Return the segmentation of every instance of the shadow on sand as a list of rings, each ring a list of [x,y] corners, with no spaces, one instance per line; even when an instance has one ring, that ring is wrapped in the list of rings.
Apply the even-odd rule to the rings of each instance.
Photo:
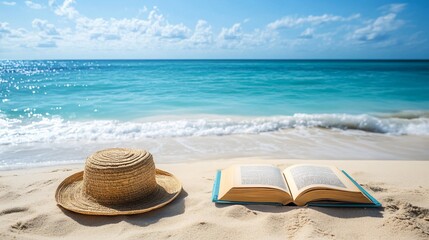
[[[248,209],[248,210],[272,213],[283,213],[298,209],[301,207],[293,206],[274,205],[270,204],[221,204],[217,203],[214,205],[218,208],[227,208],[235,206],[242,206]]]
[[[382,218],[383,216],[384,208],[358,208],[334,207],[309,207],[312,209],[331,216],[344,219],[355,218],[365,217],[369,217]]]
[[[185,210],[185,198],[189,195],[183,188],[181,192],[175,200],[165,206],[155,210],[146,213],[133,215],[115,216],[100,216],[86,215],[73,212],[67,210],[60,207],[63,213],[75,221],[82,225],[89,226],[100,226],[104,225],[117,223],[123,221],[127,222],[134,225],[141,226],[147,226],[154,223],[158,222],[160,219],[177,215],[183,214]]]
[[[284,206],[280,205],[258,204],[223,204],[215,203],[216,207],[221,208],[226,208],[239,205],[239,206],[243,206],[250,210],[255,211],[265,212],[272,213],[282,213],[299,210],[300,209],[309,209],[317,211],[334,217],[346,219],[350,218],[371,217],[382,218],[383,214],[384,208],[368,208],[336,207],[313,207],[315,206],[307,207],[301,207],[293,205]]]

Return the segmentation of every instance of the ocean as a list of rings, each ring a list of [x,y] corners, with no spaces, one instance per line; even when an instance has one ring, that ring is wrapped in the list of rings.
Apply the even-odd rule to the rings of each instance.
[[[364,150],[356,148],[356,141],[362,142],[365,137],[379,138],[406,143],[410,137],[417,142],[414,149],[410,146],[409,152],[419,152],[418,158],[426,159],[429,155],[424,146],[429,146],[429,61],[362,61],[264,60],[67,60],[13,61],[3,60],[0,64],[0,169],[7,169],[83,162],[87,154],[100,148],[121,146],[145,148],[158,155],[161,161],[184,161],[195,158],[213,158],[225,156],[257,156],[278,153],[280,157],[309,157],[297,149],[291,156],[284,152],[284,144],[297,139],[307,142],[331,138],[354,138],[345,148],[355,148],[345,154],[336,154],[331,150],[320,155],[314,153],[310,157],[335,158],[359,158]],[[396,158],[392,155],[385,155],[387,150],[373,151],[362,158]]]

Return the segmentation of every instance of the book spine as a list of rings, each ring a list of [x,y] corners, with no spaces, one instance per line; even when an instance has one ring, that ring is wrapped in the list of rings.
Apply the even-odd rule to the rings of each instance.
[[[217,202],[218,200],[219,187],[221,175],[221,170],[218,170],[216,174],[216,175],[213,187],[212,194],[212,202]]]
[[[357,186],[360,191],[364,194],[373,202],[376,207],[380,207],[382,206],[380,202],[378,201],[370,194],[358,183],[348,174],[347,173],[346,171],[342,170],[342,172]]]

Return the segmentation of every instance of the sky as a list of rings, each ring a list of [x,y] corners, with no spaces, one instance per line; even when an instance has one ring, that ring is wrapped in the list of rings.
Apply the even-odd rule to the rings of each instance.
[[[0,0],[0,59],[429,59],[429,0],[402,1],[362,0],[297,0],[293,1],[283,0],[258,1],[254,0],[218,0],[214,1],[196,0],[123,0],[119,1],[85,0]]]

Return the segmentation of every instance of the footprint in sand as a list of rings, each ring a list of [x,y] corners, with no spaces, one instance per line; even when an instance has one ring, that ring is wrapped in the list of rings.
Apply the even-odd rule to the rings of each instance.
[[[11,208],[8,208],[1,211],[0,212],[0,216],[14,213],[23,212],[28,211],[28,208],[26,207],[15,207]]]
[[[306,209],[301,209],[290,218],[287,226],[288,238],[294,238],[297,236],[302,236],[305,238],[333,238],[336,236],[327,230],[323,229],[314,221],[307,215]]]
[[[57,169],[50,171],[53,172],[60,172],[58,171],[65,172],[72,171],[72,169],[67,168],[65,169]]]
[[[369,189],[374,192],[385,192],[388,190],[385,188],[381,187],[382,183],[370,183],[366,184],[362,184],[363,187]]]
[[[10,226],[10,231],[14,232],[19,231],[23,231],[25,232],[34,230],[39,229],[43,226],[46,221],[47,217],[47,215],[38,215],[38,216],[23,220],[18,221]]]
[[[0,185],[0,191],[6,191],[4,190],[9,189],[9,186],[1,184]]]
[[[417,206],[415,206],[408,202],[395,200],[391,198],[384,199],[385,203],[386,201],[385,208],[389,214],[382,226],[393,226],[395,231],[411,231],[415,232],[425,238],[429,238],[429,209]]]
[[[231,206],[231,209],[226,212],[226,215],[231,218],[238,219],[246,219],[250,217],[258,215],[257,214],[257,212],[249,209],[243,206],[236,205],[238,206]]]
[[[50,185],[58,180],[57,178],[53,178],[55,179],[51,179],[44,181],[38,181],[28,185],[26,188],[34,187],[35,186],[40,187],[44,187]]]
[[[8,192],[4,192],[4,194],[0,194],[0,201],[5,201],[9,202],[14,200],[20,197],[21,195],[15,192],[10,191]]]

